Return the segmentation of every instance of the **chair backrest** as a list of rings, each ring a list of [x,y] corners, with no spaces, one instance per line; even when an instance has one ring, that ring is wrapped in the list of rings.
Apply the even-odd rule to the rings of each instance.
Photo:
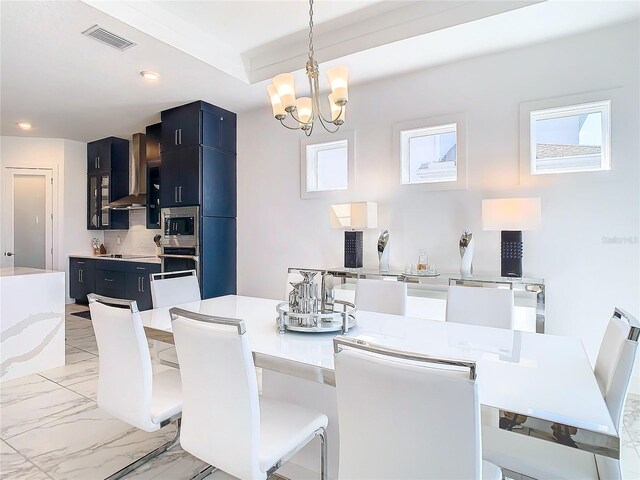
[[[406,311],[407,293],[407,286],[405,282],[395,281],[388,281],[369,279],[358,279],[356,287],[355,299],[356,309],[361,310],[400,315],[405,315]]]
[[[452,286],[448,288],[446,311],[446,321],[475,325],[512,329],[514,318],[514,294],[512,289],[475,287],[469,286]]]
[[[616,308],[609,322],[602,341],[594,368],[594,373],[603,396],[607,405],[613,421],[619,431],[621,425],[627,393],[635,360],[640,332],[640,325],[636,319],[623,310]]]
[[[197,314],[173,307],[170,311],[173,320],[172,324],[182,383],[183,406],[182,417],[181,446],[189,453],[235,477],[242,478],[266,478],[266,474],[260,470],[259,458],[260,414],[257,382],[252,354],[242,320],[218,318]]]
[[[117,418],[145,431],[157,430],[158,425],[151,421],[152,383],[152,367],[147,339],[138,313],[135,301],[117,299],[91,294],[88,296],[90,312],[99,352],[99,379],[97,400],[98,406]]]
[[[158,308],[172,306],[179,304],[197,301],[201,300],[200,290],[196,270],[186,270],[177,272],[163,272],[150,275],[150,284],[153,307]]]
[[[474,363],[430,358],[364,343],[349,337],[336,337],[334,353],[340,441],[339,478],[349,480],[390,479],[481,479],[482,458],[480,430],[480,412]]]

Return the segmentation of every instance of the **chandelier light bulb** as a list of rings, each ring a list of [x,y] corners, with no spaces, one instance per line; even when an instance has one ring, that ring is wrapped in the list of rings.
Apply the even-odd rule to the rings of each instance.
[[[283,73],[285,74],[280,74],[273,78],[273,84],[276,89],[282,105],[287,112],[289,112],[295,108],[296,105],[294,79],[294,75],[290,73]]]
[[[20,129],[24,130],[28,130],[31,129],[31,124],[27,122],[18,122],[17,125]]]
[[[296,103],[298,118],[301,124],[309,123],[312,117],[312,103],[311,98],[307,97],[302,97],[297,99]]]
[[[273,114],[276,119],[280,120],[285,118],[287,114],[281,102],[280,96],[278,95],[276,87],[272,84],[267,88],[272,106]]]
[[[330,86],[336,102],[339,106],[348,103],[348,68],[344,66],[336,66],[338,67],[333,67],[327,70],[327,74]]]

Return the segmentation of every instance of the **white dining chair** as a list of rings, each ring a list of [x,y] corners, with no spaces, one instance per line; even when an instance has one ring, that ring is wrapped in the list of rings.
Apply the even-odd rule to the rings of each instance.
[[[407,290],[407,286],[405,282],[397,281],[389,281],[370,279],[358,279],[356,284],[355,301],[356,308],[360,310],[399,315],[406,315]]]
[[[619,461],[577,449],[497,429],[489,429],[483,432],[483,441],[487,458],[508,470],[535,478],[571,479],[582,478],[621,478],[621,471]],[[640,333],[640,323],[631,315],[619,308],[615,308],[606,330],[595,365],[594,374],[599,385],[613,422],[619,434],[622,422],[624,408],[636,355]]]
[[[148,432],[153,432],[172,423],[176,425],[176,433],[173,439],[108,477],[109,480],[118,479],[164,452],[176,443],[180,434],[180,420],[182,408],[181,383],[179,372],[170,368],[157,374],[153,374],[147,339],[138,313],[136,301],[116,299],[89,293],[88,298],[91,318],[97,342],[99,366],[97,403],[99,407],[111,415],[135,427]]]
[[[199,301],[201,297],[197,274],[196,270],[184,270],[186,271],[165,272],[150,274],[150,287],[152,298],[153,308],[170,307],[184,303]],[[153,349],[154,357],[164,365],[178,368],[178,362],[177,355],[173,345],[155,340],[153,344]]]
[[[399,479],[501,479],[501,469],[482,459],[480,412],[475,363],[433,358],[418,354],[396,350],[344,336],[334,338],[334,357],[340,440],[338,476],[340,480]]]
[[[242,480],[266,479],[299,450],[319,435],[321,442],[321,479],[327,480],[327,449],[325,429],[328,423],[327,415],[302,407],[259,395],[253,358],[243,320],[219,318],[172,308],[170,312],[182,379],[184,404],[181,443],[182,449],[211,465],[195,477],[202,478],[217,468]]]
[[[514,293],[511,289],[450,285],[448,291],[446,309],[446,321],[467,324],[509,329],[513,329],[514,313]]]

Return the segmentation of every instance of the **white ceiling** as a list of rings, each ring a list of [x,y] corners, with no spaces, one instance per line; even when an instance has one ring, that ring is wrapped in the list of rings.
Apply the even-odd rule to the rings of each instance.
[[[267,79],[276,73],[295,69],[298,83],[305,81],[303,70],[307,45],[307,6],[305,1],[222,1],[206,2],[174,1],[116,2],[74,1],[24,2],[0,1],[1,134],[67,138],[86,141],[110,135],[127,136],[158,120],[161,109],[201,99],[237,112],[268,106]],[[315,46],[321,70],[338,63],[349,66],[352,85],[461,59],[548,40],[639,18],[640,3],[633,1],[469,1],[359,1],[315,0]],[[79,34],[95,23],[134,42],[138,45],[123,53]],[[138,75],[144,69],[159,71],[162,78],[154,84]],[[27,120],[34,126],[28,133],[17,130],[16,121]]]

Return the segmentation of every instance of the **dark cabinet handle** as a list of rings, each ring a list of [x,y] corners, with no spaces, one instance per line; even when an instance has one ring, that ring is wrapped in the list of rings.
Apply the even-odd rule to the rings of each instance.
[[[174,132],[174,144],[177,145],[178,145],[178,129],[175,129]]]
[[[181,204],[183,200],[182,199],[182,186],[179,186],[178,189],[179,197],[179,201]]]
[[[100,168],[100,156],[98,155],[97,160],[97,164],[99,170]]]
[[[179,144],[182,145],[182,129],[179,129]]]
[[[105,278],[104,280],[107,282],[113,282],[113,279]]]
[[[178,203],[178,187],[174,187],[174,193],[175,203]]]
[[[146,270],[146,267],[136,267],[137,270]]]

